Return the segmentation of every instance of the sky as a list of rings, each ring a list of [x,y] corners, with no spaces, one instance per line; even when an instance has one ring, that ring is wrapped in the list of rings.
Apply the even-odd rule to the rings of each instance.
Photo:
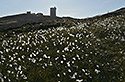
[[[125,7],[125,0],[1,0],[0,3],[0,17],[3,17],[4,16],[17,14],[24,13],[28,11],[30,11],[34,13],[43,13],[45,15],[49,15],[50,11],[49,13],[50,7],[56,6],[54,7],[57,7],[57,16],[63,17],[63,16],[67,17],[68,16],[76,18],[83,18],[90,17],[94,16],[99,15],[113,11],[123,7]]]

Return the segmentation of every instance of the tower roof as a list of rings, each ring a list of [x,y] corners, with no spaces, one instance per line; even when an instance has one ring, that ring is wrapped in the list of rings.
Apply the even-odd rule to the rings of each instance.
[[[51,7],[51,9],[56,9],[55,5],[54,7]]]

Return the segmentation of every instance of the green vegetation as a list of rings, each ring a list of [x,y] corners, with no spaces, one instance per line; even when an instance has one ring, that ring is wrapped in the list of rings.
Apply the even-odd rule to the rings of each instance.
[[[64,18],[59,20],[50,21],[42,23],[35,23],[23,25],[23,26],[18,28],[6,29],[0,30],[0,78],[1,82],[124,82],[125,80],[125,24],[125,13],[119,13],[108,16],[110,15],[109,14],[86,19],[82,20],[83,19],[79,20]]]

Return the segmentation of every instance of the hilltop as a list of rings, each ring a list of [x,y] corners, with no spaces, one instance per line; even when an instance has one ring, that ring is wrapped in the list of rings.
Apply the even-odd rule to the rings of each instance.
[[[67,17],[62,18],[48,21],[46,22],[31,23],[25,24],[20,27],[4,29],[1,29],[0,34],[0,81],[3,82],[125,82],[125,71],[124,73],[125,66],[125,39],[125,8],[122,9],[102,15],[84,19],[75,19]]]
[[[46,15],[41,14],[43,13],[37,13],[37,14],[29,12],[21,14],[9,16],[4,17],[0,18],[0,30],[4,31],[2,32],[7,32],[11,30],[17,30],[21,28],[23,29],[25,29],[21,27],[29,26],[30,27],[31,25],[31,28],[28,30],[34,29],[32,30],[41,29],[46,29],[54,27],[65,26],[70,27],[76,25],[78,25],[80,23],[87,22],[92,23],[97,21],[102,20],[109,17],[113,17],[121,15],[124,15],[125,13],[125,8],[120,8],[122,9],[116,10],[116,11],[101,15],[99,15],[94,17],[82,19],[77,19],[69,17],[53,17]],[[33,27],[37,27],[38,28],[33,28],[32,29],[32,25]]]
[[[0,18],[0,29],[2,29],[15,28],[20,27],[25,24],[30,23],[34,23],[43,22],[50,21],[51,19],[51,21],[55,19],[56,19],[60,18],[56,16],[56,7],[52,7],[51,9],[50,7],[50,15],[43,15],[43,13],[31,13],[31,11],[27,11],[27,13],[17,14],[18,15],[7,16]]]

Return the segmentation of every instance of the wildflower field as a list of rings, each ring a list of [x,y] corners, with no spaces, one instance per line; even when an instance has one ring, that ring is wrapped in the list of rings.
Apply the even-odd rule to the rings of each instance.
[[[45,30],[41,29],[33,31],[18,33],[13,32],[9,36],[9,32],[0,35],[0,82],[124,82],[125,80],[125,16],[124,14],[122,15],[118,15],[116,16],[99,19],[88,20],[80,22],[78,20],[76,25],[70,27],[68,26],[61,26],[54,28],[45,29]]]

